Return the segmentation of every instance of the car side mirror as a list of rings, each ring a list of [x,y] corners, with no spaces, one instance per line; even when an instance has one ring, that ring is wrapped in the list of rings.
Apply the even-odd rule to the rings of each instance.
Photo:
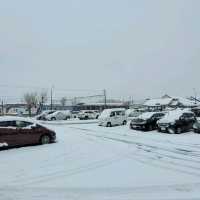
[[[32,129],[34,130],[34,128],[35,130],[37,126],[36,125],[32,125],[31,128]]]

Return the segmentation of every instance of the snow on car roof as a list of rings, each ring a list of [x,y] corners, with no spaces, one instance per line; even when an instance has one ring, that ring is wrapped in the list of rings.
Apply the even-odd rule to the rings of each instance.
[[[140,117],[137,118],[144,119],[149,119],[150,118],[155,114],[159,112],[147,112],[145,113],[144,113],[138,116]]]
[[[179,119],[182,114],[185,113],[192,113],[193,115],[193,112],[192,112],[187,109],[182,109],[184,110],[178,109],[171,111],[166,114],[163,118],[159,120],[159,123],[168,123],[173,122]]]
[[[0,118],[0,122],[7,121],[15,121],[19,120],[20,121],[24,121],[32,123],[38,123],[38,122],[30,118],[21,117],[17,116],[1,116]]]
[[[100,119],[102,117],[106,117],[110,115],[112,113],[110,112],[119,111],[125,111],[125,109],[123,108],[115,108],[113,109],[107,109],[103,110],[103,112],[101,114]]]

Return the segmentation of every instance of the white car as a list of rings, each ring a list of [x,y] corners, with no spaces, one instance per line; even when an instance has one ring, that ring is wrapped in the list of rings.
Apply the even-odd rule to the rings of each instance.
[[[48,120],[50,121],[57,120],[66,120],[71,118],[71,111],[55,111],[54,113],[50,114],[45,117],[47,121]]]
[[[82,110],[84,111],[80,111],[78,115],[78,118],[81,120],[86,119],[84,120],[93,119],[98,119],[99,115],[100,114],[96,111],[90,110]]]
[[[54,113],[56,111],[54,110],[46,110],[44,111],[40,114],[36,116],[35,117],[36,120],[46,120],[46,116]]]
[[[117,125],[126,125],[127,121],[127,116],[125,114],[125,109],[121,108],[118,108],[114,109],[105,109],[101,114],[99,117],[99,126],[103,126],[110,127]]]

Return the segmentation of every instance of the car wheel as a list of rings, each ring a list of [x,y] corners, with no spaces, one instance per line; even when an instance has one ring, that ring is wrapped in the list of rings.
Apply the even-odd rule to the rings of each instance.
[[[126,125],[127,123],[126,119],[124,122],[123,120],[123,125]]]
[[[107,125],[107,127],[112,127],[112,126],[111,122],[108,122]]]
[[[177,134],[181,134],[182,133],[182,129],[180,127],[178,128],[177,128],[176,132]]]
[[[199,135],[200,132],[196,129],[194,129],[194,133],[198,133]]]
[[[51,120],[54,121],[57,119],[54,117],[52,117]]]
[[[47,144],[51,143],[50,142],[50,137],[47,135],[43,135],[40,140],[40,142],[42,145]]]
[[[171,128],[168,128],[168,133],[173,134],[177,133],[176,132],[174,128],[173,127],[169,127]]]

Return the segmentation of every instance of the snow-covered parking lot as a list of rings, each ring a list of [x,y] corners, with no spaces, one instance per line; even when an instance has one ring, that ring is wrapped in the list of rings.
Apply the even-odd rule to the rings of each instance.
[[[58,142],[50,145],[27,147],[0,151],[0,170],[1,174],[0,183],[0,199],[5,200],[46,199],[50,200],[57,199],[84,199],[88,200],[92,199],[113,199],[117,200],[132,199],[150,199],[154,200],[161,199],[166,200],[171,199],[175,200],[180,199],[200,199],[200,135],[192,133],[187,133],[179,135],[174,135],[159,133],[155,131],[149,132],[143,132],[130,130],[128,126],[115,127],[109,128],[96,126],[98,124],[69,124],[67,125],[48,125],[48,127],[56,130]]]

